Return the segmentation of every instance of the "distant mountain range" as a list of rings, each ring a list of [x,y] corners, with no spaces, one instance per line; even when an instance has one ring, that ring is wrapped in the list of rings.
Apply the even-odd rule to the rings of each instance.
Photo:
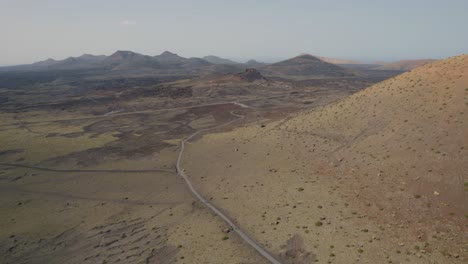
[[[97,56],[89,54],[85,54],[78,57],[70,57],[66,59],[62,60],[46,59],[48,60],[37,62],[32,64],[26,65],[21,65],[9,67],[4,67],[0,68],[1,69],[27,70],[31,70],[54,69],[62,69],[66,70],[73,69],[88,68],[105,60],[106,56],[101,55]]]
[[[113,72],[130,72],[135,71],[154,72],[166,74],[191,74],[215,72],[238,72],[243,70],[248,67],[260,66],[264,64],[252,60],[244,64],[221,58],[214,56],[207,56],[203,58],[185,58],[171,52],[166,51],[156,56],[150,56],[137,53],[130,51],[117,51],[109,56],[100,55],[98,56],[87,54],[77,57],[70,57],[63,60],[59,60],[49,59],[31,64],[14,66],[0,67],[0,71],[46,71],[75,70],[96,69]]]
[[[270,75],[293,76],[344,76],[349,75],[346,70],[338,66],[323,61],[310,55],[299,56],[291,59],[269,65],[254,60],[250,60],[245,63],[241,63],[211,55],[203,58],[185,58],[171,52],[166,51],[156,56],[150,56],[137,53],[130,51],[117,51],[109,56],[98,56],[87,54],[77,57],[72,57],[62,60],[56,60],[50,59],[27,65],[22,65],[0,68],[0,71],[48,71],[71,70],[98,70],[122,74],[131,73],[182,74],[235,73],[241,72],[248,68],[258,68],[259,72]]]
[[[185,58],[171,52],[167,51],[155,56],[150,56],[137,53],[130,51],[117,51],[109,56],[85,54],[78,57],[70,57],[63,60],[58,60],[50,59],[30,64],[4,67],[0,67],[0,71],[36,71],[91,70],[113,74],[170,74],[189,74],[234,73],[242,72],[247,68],[257,68],[263,75],[319,77],[344,77],[353,75],[353,71],[346,67],[340,66],[353,65],[361,65],[360,62],[340,59],[320,57],[305,54],[286,60],[271,64],[262,63],[254,60],[250,60],[245,63],[241,63],[211,55],[200,58]],[[411,69],[416,66],[423,65],[434,60],[417,60],[413,61],[404,61],[379,65],[371,65],[368,67],[377,70],[390,70],[403,71]]]

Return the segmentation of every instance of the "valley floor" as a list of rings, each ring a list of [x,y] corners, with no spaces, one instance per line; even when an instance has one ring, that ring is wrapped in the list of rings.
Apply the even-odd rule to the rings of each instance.
[[[125,80],[132,88],[106,89],[107,81],[99,80],[99,89],[82,82],[78,88],[53,84],[30,88],[0,90],[4,102],[0,107],[0,263],[268,263],[260,255],[237,236],[226,223],[191,195],[175,167],[181,141],[196,132],[218,127],[199,134],[186,143],[181,166],[198,191],[233,220],[252,238],[284,263],[399,263],[463,263],[467,258],[465,217],[466,205],[458,203],[465,191],[450,193],[450,185],[432,190],[413,188],[404,173],[411,161],[387,170],[380,167],[387,156],[371,156],[372,150],[352,149],[352,140],[375,134],[373,130],[364,132],[341,127],[331,134],[322,128],[338,119],[329,113],[326,120],[308,117],[308,111],[322,109],[370,85],[376,80],[336,79],[287,81],[280,79],[258,83],[231,83],[219,85],[203,79],[170,81],[154,87],[151,80]],[[343,115],[343,124],[357,120]],[[461,178],[452,182],[456,186],[465,180]],[[426,180],[413,177],[410,181],[421,182]],[[360,152],[355,157],[351,150]],[[462,155],[457,162],[465,161]],[[306,129],[308,125],[318,129]]]
[[[7,263],[266,263],[264,259],[235,235],[224,231],[230,228],[223,221],[202,205],[190,194],[181,178],[176,174],[175,165],[181,140],[196,131],[217,126],[236,119],[230,112],[246,115],[246,122],[276,120],[301,109],[317,107],[339,99],[355,91],[336,87],[319,89],[304,84],[269,96],[253,95],[236,96],[229,95],[212,98],[201,96],[171,99],[144,95],[135,99],[108,101],[99,93],[90,95],[90,99],[66,96],[48,97],[43,94],[52,93],[48,88],[1,91],[9,98],[2,106],[0,117],[0,262]],[[43,102],[44,97],[55,102]]]

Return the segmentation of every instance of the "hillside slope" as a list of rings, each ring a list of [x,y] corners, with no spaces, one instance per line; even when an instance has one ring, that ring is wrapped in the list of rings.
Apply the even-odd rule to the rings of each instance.
[[[410,186],[415,192],[429,196],[434,192],[443,190],[444,194],[441,198],[447,198],[447,202],[456,201],[450,210],[458,209],[460,214],[468,212],[468,204],[461,203],[468,200],[463,188],[462,176],[468,169],[468,124],[467,120],[468,110],[468,56],[459,56],[419,68],[381,83],[350,97],[335,105],[300,116],[288,122],[288,126],[298,133],[311,133],[329,136],[335,144],[340,145],[339,149],[335,149],[330,157],[345,163],[365,165],[367,171],[374,169],[378,173],[384,169],[393,173],[402,175],[403,179],[409,181],[418,178],[417,183]],[[324,148],[324,152],[329,150]]]
[[[244,127],[230,132],[207,135],[188,148],[187,163],[183,165],[205,195],[212,198],[214,203],[227,211],[261,243],[281,255],[282,245],[295,233],[303,237],[305,249],[321,262],[328,260],[337,263],[464,263],[468,259],[467,242],[468,191],[468,55],[463,55],[429,64],[380,83],[329,106],[303,113],[282,121]]]

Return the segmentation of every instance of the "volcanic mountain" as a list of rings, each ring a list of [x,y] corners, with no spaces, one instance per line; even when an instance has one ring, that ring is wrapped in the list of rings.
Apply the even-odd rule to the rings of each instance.
[[[311,55],[305,54],[307,55],[302,55],[283,61],[261,67],[260,70],[263,74],[267,75],[288,76],[295,76],[318,77],[339,77],[352,76],[352,74],[345,69],[330,63],[322,61],[318,58]]]
[[[56,60],[50,59],[27,65],[22,65],[6,67],[1,67],[0,71],[37,71],[60,70],[100,69],[103,70],[114,70],[134,72],[142,69],[156,73],[178,73],[182,74],[189,73],[199,73],[215,71],[219,68],[223,73],[223,67],[231,68],[232,65],[216,65],[200,58],[185,58],[173,53],[166,51],[159,55],[153,57],[129,51],[124,51],[120,50],[109,56],[97,56],[86,54],[79,57],[72,57],[62,60]]]
[[[102,61],[101,66],[107,67],[116,70],[121,70],[139,68],[150,68],[157,69],[162,67],[160,63],[151,56],[144,55],[130,51],[118,51],[106,58]]]

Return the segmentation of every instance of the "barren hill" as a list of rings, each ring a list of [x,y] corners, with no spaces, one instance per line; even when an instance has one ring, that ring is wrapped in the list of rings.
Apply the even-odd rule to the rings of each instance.
[[[406,71],[411,70],[417,67],[423,66],[433,62],[437,60],[431,59],[423,59],[421,60],[404,60],[388,63],[384,63],[380,66],[375,68],[375,69],[382,70],[395,70]]]
[[[337,263],[411,263],[465,263],[468,258],[466,233],[468,212],[468,55],[462,55],[429,64],[380,83],[331,105],[299,114],[286,120],[241,128],[228,132],[205,136],[189,148],[185,168],[205,195],[212,198],[213,203],[229,212],[252,236],[275,252],[294,234],[301,234],[306,249],[323,262],[330,258]]]
[[[309,55],[302,55],[283,61],[265,66],[259,69],[266,75],[289,76],[297,76],[320,77],[340,77],[349,76],[353,75],[346,70],[340,67],[330,63],[323,61],[316,57]]]
[[[468,171],[468,124],[467,120],[468,108],[468,55],[452,58],[424,66],[381,83],[352,96],[335,105],[297,117],[288,123],[296,132],[330,135],[333,143],[341,145],[331,157],[356,165],[360,164],[366,170],[385,171],[381,174],[399,175],[401,181],[418,181],[408,186],[412,191],[431,198],[435,191],[445,193],[438,199],[444,199],[448,203],[452,204],[450,210],[458,212],[459,217],[468,212],[467,195],[463,188],[463,171]],[[383,193],[376,191],[376,198]],[[378,182],[372,190],[378,189]],[[381,185],[385,190],[388,186]]]

